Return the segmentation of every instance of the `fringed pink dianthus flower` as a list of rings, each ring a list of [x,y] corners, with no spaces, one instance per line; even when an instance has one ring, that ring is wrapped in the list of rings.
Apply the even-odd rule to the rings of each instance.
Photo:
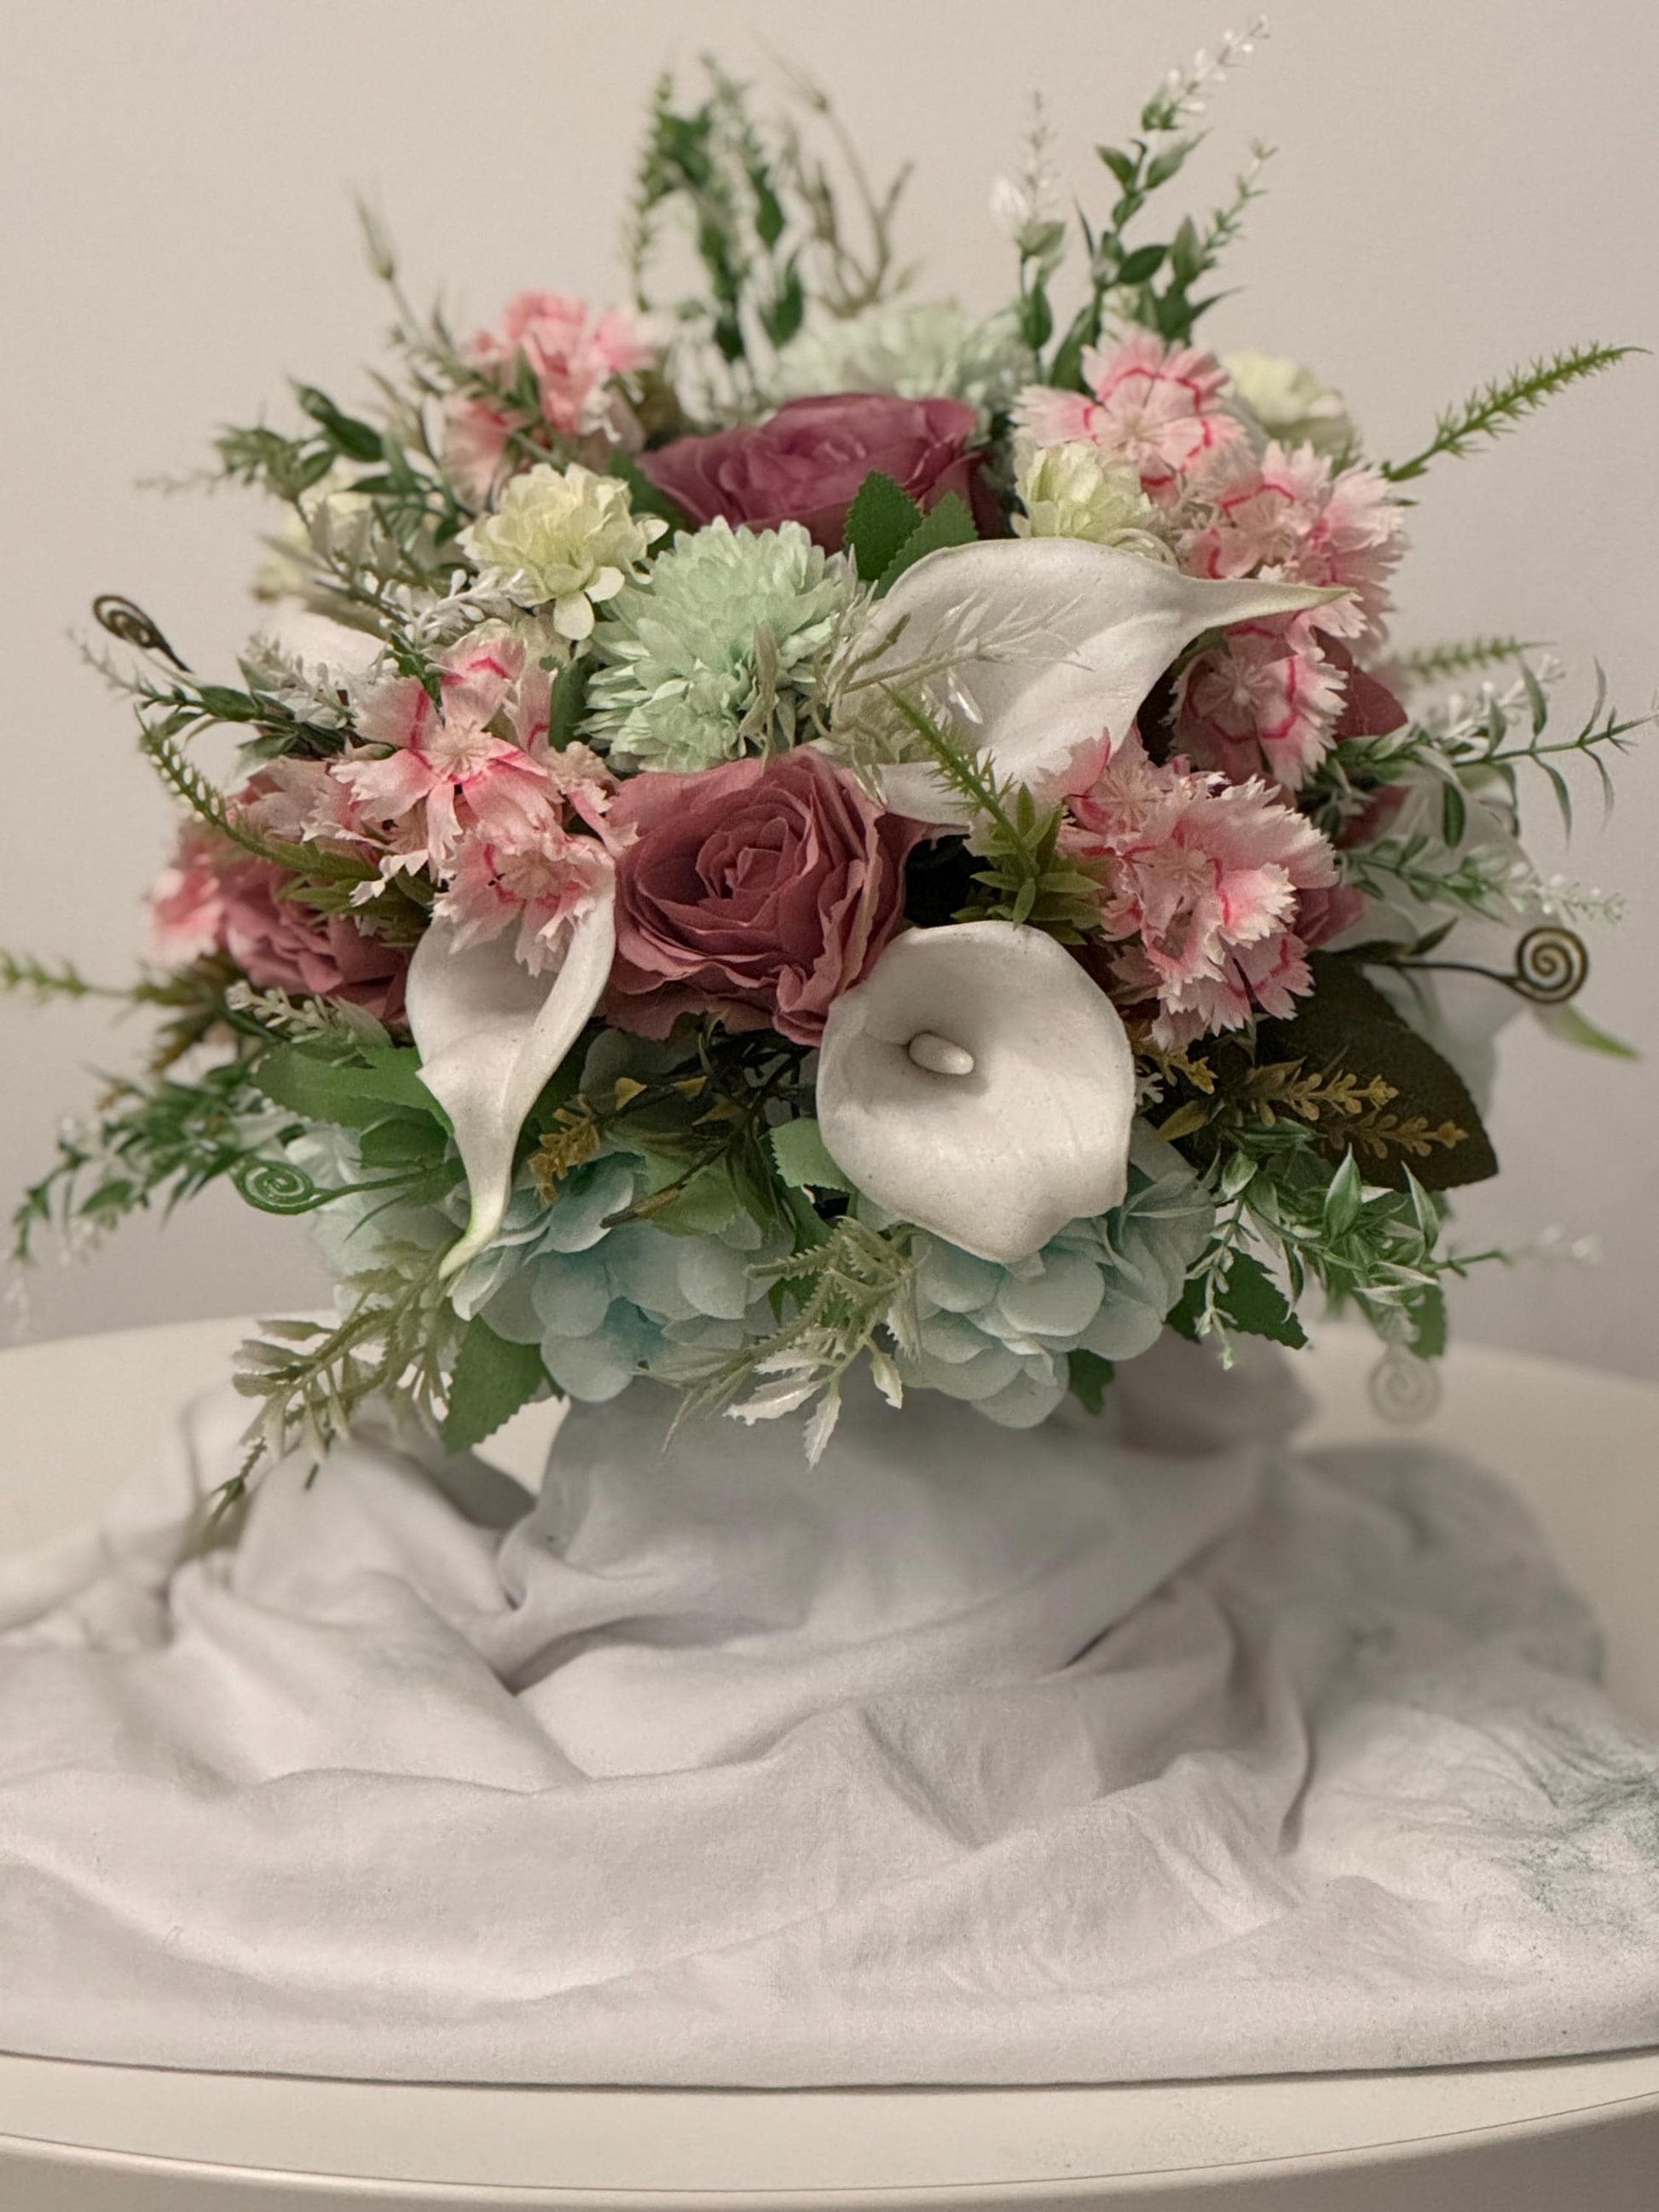
[[[1261,773],[1287,791],[1297,791],[1332,746],[1346,692],[1343,672],[1324,653],[1303,616],[1237,625],[1190,664],[1181,679],[1175,735],[1177,750],[1201,767],[1218,769],[1237,783]]]
[[[1183,478],[1206,455],[1229,448],[1243,436],[1242,424],[1221,405],[1228,375],[1215,356],[1194,347],[1167,347],[1152,333],[1136,330],[1110,350],[1092,348],[1083,356],[1083,372],[1090,391],[1085,395],[1033,385],[1022,391],[1014,406],[1017,424],[1042,447],[1081,441],[1096,444],[1139,468],[1143,489],[1152,498],[1172,498]]]
[[[646,323],[626,309],[594,310],[580,299],[553,292],[526,292],[511,301],[498,325],[477,334],[466,349],[470,359],[507,386],[513,385],[521,362],[529,368],[538,392],[538,415],[527,420],[507,401],[474,397],[455,399],[447,413],[444,443],[445,464],[469,497],[485,499],[501,468],[513,430],[537,421],[570,440],[605,432],[620,442],[630,427],[611,389],[612,379],[648,368],[659,350]]]
[[[1240,784],[1194,771],[1181,759],[1160,767],[1149,761],[1137,732],[1119,749],[1091,788],[1073,799],[1062,844],[1074,858],[1097,866],[1103,877],[1102,916],[1112,948],[1106,957],[1107,980],[1120,1004],[1157,1003],[1152,1041],[1163,1049],[1183,1049],[1205,1034],[1240,1026],[1257,1011],[1284,1018],[1312,982],[1297,927],[1298,898],[1336,884],[1336,854],[1322,833],[1256,780]]]
[[[1403,550],[1403,513],[1378,471],[1363,466],[1334,471],[1330,460],[1306,445],[1289,451],[1274,442],[1259,458],[1247,448],[1225,452],[1206,465],[1193,490],[1211,512],[1186,543],[1181,563],[1189,574],[1218,579],[1266,574],[1316,586],[1340,586],[1349,596],[1312,611],[1304,618],[1310,626],[1331,636],[1354,639],[1376,635],[1391,606],[1387,581]]]

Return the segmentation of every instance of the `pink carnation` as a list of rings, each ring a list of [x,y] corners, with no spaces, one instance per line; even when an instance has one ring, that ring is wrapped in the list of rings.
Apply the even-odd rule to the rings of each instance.
[[[1082,357],[1088,396],[1033,385],[1021,392],[1014,408],[1017,424],[1041,445],[1091,441],[1137,466],[1147,495],[1169,499],[1183,478],[1205,455],[1230,447],[1243,437],[1242,425],[1220,404],[1229,380],[1216,357],[1195,348],[1166,346],[1152,332],[1135,331],[1112,349],[1091,349]]]
[[[1334,472],[1330,460],[1306,445],[1288,452],[1275,442],[1259,459],[1248,450],[1231,450],[1206,467],[1198,490],[1212,514],[1185,546],[1182,565],[1193,574],[1225,579],[1264,572],[1315,586],[1340,586],[1352,596],[1311,611],[1305,619],[1312,627],[1335,637],[1356,638],[1377,632],[1391,606],[1387,581],[1403,550],[1403,513],[1378,471],[1358,466]]]
[[[526,292],[511,301],[498,325],[477,334],[467,349],[471,360],[506,388],[514,382],[521,362],[528,367],[537,386],[540,422],[566,439],[607,429],[618,435],[624,428],[610,387],[614,378],[650,367],[658,353],[648,326],[626,310],[595,311],[580,299],[551,292]],[[470,497],[486,498],[501,466],[512,429],[530,425],[506,402],[476,398],[455,401],[447,413],[445,429],[445,463]]]
[[[387,1023],[402,1018],[408,952],[370,935],[349,915],[323,915],[280,895],[290,879],[283,868],[247,854],[204,824],[191,823],[184,831],[175,859],[155,884],[149,902],[154,957],[168,965],[181,965],[213,954],[226,954],[256,987],[353,1002]]]
[[[1179,750],[1200,766],[1218,769],[1236,782],[1262,772],[1289,792],[1298,790],[1333,744],[1344,701],[1344,674],[1321,650],[1302,617],[1239,624],[1188,665],[1181,682],[1175,738]]]
[[[448,886],[435,901],[434,912],[456,926],[457,942],[465,946],[516,930],[515,957],[533,974],[554,965],[567,928],[586,913],[611,877],[615,861],[605,844],[549,820],[532,836],[514,832],[495,836],[478,830],[465,837]]]
[[[774,1027],[799,1043],[817,1044],[831,1002],[860,981],[902,921],[905,861],[923,828],[883,812],[858,784],[816,750],[803,747],[769,760],[750,758],[693,774],[654,773],[625,785],[612,813],[639,836],[617,864],[617,951],[605,1010],[618,1028],[663,1037],[684,1012],[713,1012],[733,1030]]]
[[[548,726],[550,679],[508,633],[485,630],[452,647],[440,663],[440,704],[415,677],[385,677],[367,688],[358,704],[356,726],[366,745],[331,765],[331,774],[348,792],[360,820],[377,824],[396,852],[398,866],[444,870],[454,858],[465,830],[476,828],[492,835],[518,837],[532,835],[549,809],[550,783],[541,753]]]
[[[1284,1018],[1311,982],[1297,927],[1299,898],[1337,883],[1336,855],[1322,833],[1255,780],[1238,785],[1192,771],[1183,760],[1155,766],[1135,733],[1120,748],[1091,789],[1072,799],[1064,848],[1102,873],[1102,920],[1115,949],[1107,956],[1108,981],[1121,1003],[1157,1002],[1152,1039],[1163,1049],[1182,1049],[1206,1033],[1240,1026],[1258,1010]]]

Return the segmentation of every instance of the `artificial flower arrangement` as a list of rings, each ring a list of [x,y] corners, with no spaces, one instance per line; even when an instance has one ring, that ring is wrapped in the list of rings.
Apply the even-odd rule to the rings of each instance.
[[[19,1211],[20,1249],[52,1219],[88,1230],[225,1177],[256,1207],[311,1215],[342,1286],[337,1319],[277,1323],[246,1352],[239,1385],[258,1402],[248,1458],[327,1446],[374,1397],[399,1399],[460,1449],[549,1391],[604,1401],[645,1375],[752,1420],[809,1407],[809,1449],[823,1449],[848,1370],[867,1360],[886,1396],[941,1390],[1014,1427],[1103,1391],[1162,1331],[1304,1341],[1297,1310],[1314,1293],[1361,1311],[1400,1361],[1443,1344],[1448,1192],[1496,1170],[1479,1110],[1491,1035],[1522,999],[1581,1042],[1607,1043],[1567,1006],[1585,967],[1570,920],[1597,900],[1540,880],[1516,842],[1516,775],[1618,749],[1631,726],[1604,709],[1553,735],[1543,664],[1510,639],[1397,655],[1384,632],[1411,486],[1620,352],[1573,349],[1476,392],[1407,460],[1369,463],[1340,397],[1291,362],[1200,345],[1216,267],[1258,190],[1259,158],[1215,214],[1158,229],[1149,216],[1198,143],[1205,86],[1245,48],[1234,42],[1160,88],[1125,146],[1102,148],[1107,205],[1063,219],[1039,114],[1024,173],[995,196],[1015,258],[1012,303],[983,320],[908,299],[890,236],[899,189],[861,194],[856,240],[828,163],[715,70],[696,105],[658,93],[630,230],[630,307],[528,291],[470,340],[410,307],[378,225],[370,255],[396,301],[396,367],[371,417],[301,386],[295,429],[233,428],[217,441],[222,475],[271,494],[285,515],[258,588],[289,609],[247,647],[236,683],[207,682],[128,601],[95,610],[134,659],[102,665],[136,702],[144,751],[190,816],[153,899],[155,966],[126,995],[166,1016],[149,1069],[113,1086]],[[678,228],[700,257],[699,289],[665,304],[653,276]],[[210,781],[188,746],[216,724],[242,741],[234,776]],[[8,979],[47,994],[91,989],[73,969],[14,958]]]

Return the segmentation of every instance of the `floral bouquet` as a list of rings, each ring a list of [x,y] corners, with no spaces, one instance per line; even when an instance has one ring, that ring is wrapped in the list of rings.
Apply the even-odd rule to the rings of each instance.
[[[860,1362],[889,1398],[940,1390],[1011,1427],[1042,1422],[1069,1392],[1091,1407],[1161,1332],[1304,1342],[1297,1311],[1316,1293],[1366,1316],[1396,1368],[1442,1349],[1444,1283],[1478,1257],[1447,1243],[1447,1193],[1496,1170],[1480,1110],[1494,1031],[1525,1000],[1570,1038],[1609,1047],[1569,1006],[1586,965],[1571,921],[1603,900],[1539,879],[1516,842],[1517,779],[1615,752],[1632,726],[1605,708],[1556,735],[1545,662],[1505,638],[1397,654],[1384,628],[1418,480],[1620,355],[1600,345],[1564,352],[1475,392],[1406,459],[1370,462],[1340,397],[1294,363],[1200,344],[1218,264],[1260,188],[1260,155],[1209,217],[1156,218],[1199,138],[1205,87],[1245,48],[1237,41],[1161,87],[1123,146],[1103,146],[1096,212],[1062,217],[1042,117],[994,210],[1012,242],[1011,302],[982,320],[911,298],[891,241],[900,184],[876,191],[816,90],[773,125],[717,70],[690,103],[657,94],[629,229],[629,307],[527,291],[472,337],[410,307],[377,222],[369,252],[395,304],[394,365],[365,413],[301,385],[295,427],[228,429],[219,470],[281,508],[258,590],[275,611],[229,683],[206,680],[129,601],[100,600],[106,672],[135,701],[143,750],[189,816],[153,899],[155,966],[125,994],[164,1018],[149,1068],[111,1088],[19,1211],[21,1251],[48,1221],[93,1230],[224,1177],[255,1207],[311,1217],[341,1285],[337,1318],[271,1323],[238,1378],[258,1407],[247,1459],[329,1445],[372,1397],[400,1400],[460,1450],[549,1392],[602,1401],[646,1376],[752,1421],[806,1408],[814,1455]],[[73,969],[13,958],[8,980],[47,994],[93,989]],[[240,742],[234,772],[210,778],[191,741],[222,725]]]

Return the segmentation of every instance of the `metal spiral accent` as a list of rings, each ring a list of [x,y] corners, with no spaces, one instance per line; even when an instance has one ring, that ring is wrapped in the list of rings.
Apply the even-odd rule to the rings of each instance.
[[[293,1215],[312,1211],[334,1194],[320,1189],[301,1170],[284,1160],[256,1158],[241,1161],[232,1171],[231,1181],[241,1197],[258,1210],[277,1215]]]
[[[186,666],[152,619],[137,604],[119,594],[103,594],[94,600],[92,612],[100,627],[125,644],[165,659],[175,668],[185,672]]]
[[[1382,1419],[1395,1425],[1410,1426],[1428,1419],[1439,1407],[1443,1389],[1435,1365],[1415,1356],[1401,1345],[1390,1346],[1368,1378],[1368,1395],[1374,1409]]]
[[[1556,925],[1544,925],[1528,931],[1517,943],[1512,988],[1536,1005],[1559,1005],[1576,996],[1588,976],[1589,960],[1585,945],[1574,932]]]

